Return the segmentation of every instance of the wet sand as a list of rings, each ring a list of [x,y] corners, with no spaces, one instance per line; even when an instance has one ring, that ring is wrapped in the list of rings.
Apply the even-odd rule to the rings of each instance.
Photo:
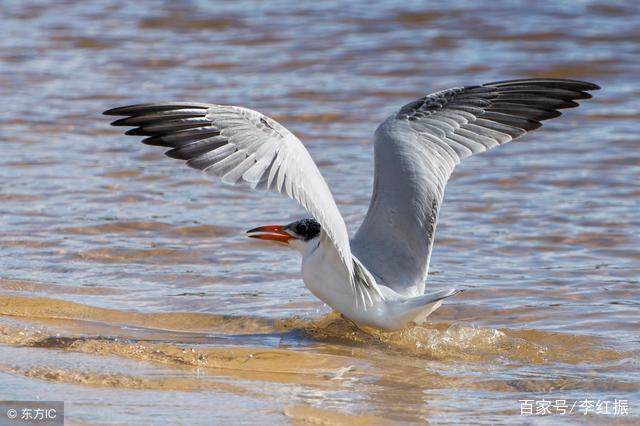
[[[438,7],[381,3],[256,5],[250,2],[215,4],[195,0],[182,7],[170,2],[154,8],[123,2],[17,2],[4,2],[0,49],[0,253],[0,399],[65,400],[68,424],[131,424],[143,418],[152,423],[257,422],[307,424],[481,423],[556,422],[569,417],[520,417],[520,399],[629,400],[630,416],[587,415],[587,422],[633,424],[640,414],[640,143],[637,136],[640,8],[633,2],[532,5],[497,1],[481,5],[455,1]],[[427,287],[434,290],[456,286],[468,291],[444,304],[425,325],[390,334],[359,330],[311,296],[300,280],[298,254],[244,238],[244,230],[266,223],[286,223],[304,215],[297,206],[276,196],[220,185],[109,127],[100,111],[123,104],[176,99],[241,105],[262,111],[283,123],[304,141],[332,190],[352,232],[366,213],[371,186],[373,129],[396,108],[428,92],[452,86],[528,76],[580,78],[603,86],[594,98],[527,137],[461,163],[449,183],[440,217]]]

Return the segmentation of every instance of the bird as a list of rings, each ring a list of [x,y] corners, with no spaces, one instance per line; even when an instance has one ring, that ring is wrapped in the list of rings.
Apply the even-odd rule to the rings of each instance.
[[[280,123],[256,111],[238,106],[188,102],[145,103],[109,109],[102,114],[121,117],[111,125],[131,127],[125,135],[144,136],[143,143],[168,149],[165,154],[232,185],[241,184],[257,190],[276,191],[298,202],[310,216],[287,224],[260,226],[247,230],[247,236],[289,246],[302,254],[301,272],[304,284],[313,295],[360,327],[391,331],[421,323],[448,298],[462,292],[456,288],[424,293],[437,222],[446,184],[456,165],[465,159],[511,141],[541,126],[541,122],[562,115],[559,110],[579,106],[576,101],[591,98],[589,91],[598,90],[599,85],[577,80],[546,78],[530,78],[455,87],[428,94],[401,107],[378,126],[374,134],[374,165],[373,188],[368,209],[361,225],[351,238],[329,187],[309,153],[300,140]]]

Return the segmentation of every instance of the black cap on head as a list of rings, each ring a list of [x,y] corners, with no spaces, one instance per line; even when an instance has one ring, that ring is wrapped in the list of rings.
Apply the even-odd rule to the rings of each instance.
[[[315,219],[309,218],[298,220],[287,225],[286,228],[294,232],[299,236],[305,241],[309,241],[319,235],[321,228],[321,226]]]

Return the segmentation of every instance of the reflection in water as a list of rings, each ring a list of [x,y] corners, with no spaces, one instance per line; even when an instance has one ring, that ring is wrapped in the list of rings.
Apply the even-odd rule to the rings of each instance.
[[[52,1],[36,2],[3,1],[0,88],[3,103],[0,126],[0,393],[19,399],[67,399],[67,416],[80,423],[131,422],[152,414],[162,423],[179,417],[193,424],[212,420],[287,421],[328,424],[409,422],[504,423],[520,418],[518,398],[629,399],[632,414],[640,403],[639,355],[640,255],[638,116],[637,63],[640,12],[635,1],[527,4],[500,1],[476,3],[454,1],[442,6],[348,2],[265,4],[192,2],[153,7],[131,2],[66,2],[64,12]],[[461,163],[446,190],[428,286],[434,289],[455,286],[468,290],[435,312],[430,324],[390,334],[361,330],[326,309],[303,288],[295,254],[243,239],[243,231],[259,224],[288,222],[301,216],[296,207],[277,197],[215,184],[138,143],[121,137],[99,113],[116,105],[173,99],[244,105],[262,111],[284,123],[305,142],[330,185],[352,231],[365,213],[371,186],[371,135],[377,124],[395,108],[430,91],[461,84],[533,76],[581,78],[604,87],[591,102],[520,141]],[[115,414],[112,405],[129,407]]]

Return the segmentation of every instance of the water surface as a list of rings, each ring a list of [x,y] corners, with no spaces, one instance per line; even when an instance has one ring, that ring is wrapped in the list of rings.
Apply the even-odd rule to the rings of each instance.
[[[638,139],[639,99],[640,11],[636,2],[453,2],[432,6],[410,2],[350,2],[349,6],[336,2],[230,2],[4,1],[0,7],[0,327],[0,399],[65,400],[70,422],[130,424],[141,417],[157,423],[252,422],[388,423],[553,422],[559,418],[520,418],[520,399],[628,399],[632,417],[640,414],[640,143]],[[302,286],[298,254],[243,237],[244,230],[268,223],[286,223],[304,215],[300,208],[282,197],[220,185],[110,127],[101,110],[141,101],[186,100],[241,105],[262,111],[283,123],[304,141],[328,182],[352,233],[366,213],[372,180],[372,135],[377,124],[401,105],[432,91],[458,85],[530,76],[581,78],[603,86],[593,99],[517,142],[463,162],[450,181],[441,213],[428,283],[430,290],[455,286],[468,291],[450,300],[422,326],[391,334],[364,333],[334,314]],[[615,420],[601,415],[589,417],[594,423]]]

